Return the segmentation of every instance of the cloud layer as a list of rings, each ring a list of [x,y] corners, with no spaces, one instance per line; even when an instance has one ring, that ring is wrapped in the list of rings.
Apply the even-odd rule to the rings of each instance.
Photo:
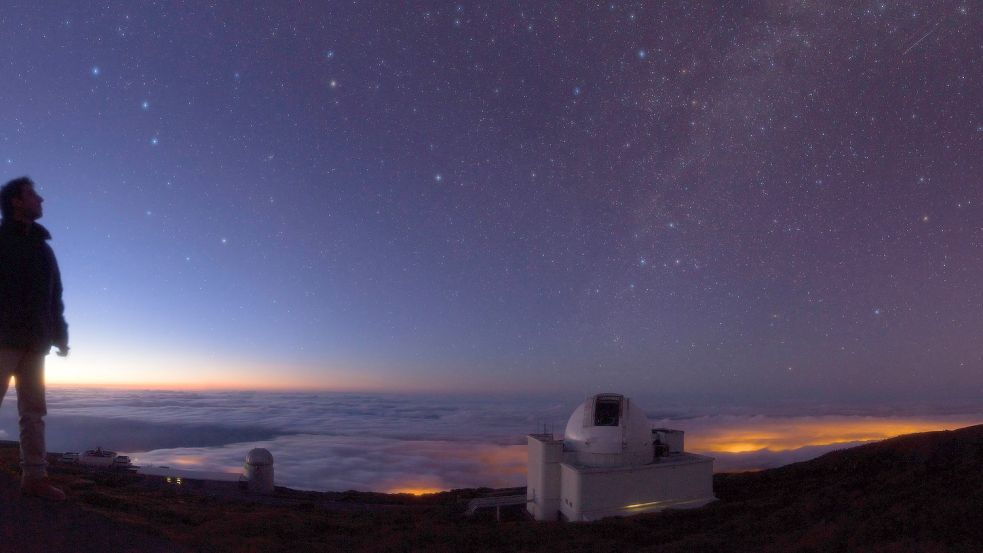
[[[479,397],[325,393],[173,392],[57,388],[49,390],[48,449],[52,451],[77,451],[99,446],[131,454],[139,463],[201,470],[239,472],[247,451],[262,446],[274,453],[277,484],[300,489],[327,490],[428,491],[465,487],[505,487],[525,485],[525,434],[549,429],[560,435],[578,400],[535,397]],[[686,450],[715,456],[717,471],[756,470],[806,460],[835,449],[905,433],[966,426],[983,421],[983,415],[971,412],[910,406],[883,406],[865,409],[803,405],[786,408],[734,408],[723,414],[692,406],[665,408],[649,414],[653,424],[686,430]],[[16,398],[11,392],[0,410],[0,437],[17,437]]]

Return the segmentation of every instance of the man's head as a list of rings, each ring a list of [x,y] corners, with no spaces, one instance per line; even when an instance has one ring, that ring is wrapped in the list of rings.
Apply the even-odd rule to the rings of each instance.
[[[4,220],[20,220],[26,222],[32,222],[40,218],[43,213],[42,205],[43,199],[34,189],[34,182],[26,176],[14,179],[6,183],[0,190],[0,213]]]

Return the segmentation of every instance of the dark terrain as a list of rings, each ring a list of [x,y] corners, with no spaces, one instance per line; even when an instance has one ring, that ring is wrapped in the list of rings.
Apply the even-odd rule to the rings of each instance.
[[[68,504],[57,506],[60,518],[99,536],[107,531],[125,545],[112,550],[128,551],[126,544],[144,541],[148,551],[165,544],[200,551],[555,551],[764,551],[983,552],[983,425],[949,431],[914,434],[824,455],[816,460],[759,472],[715,475],[717,502],[698,510],[669,512],[589,523],[539,523],[528,520],[519,507],[504,511],[498,523],[490,511],[468,519],[463,513],[468,499],[488,494],[493,490],[458,490],[421,497],[357,492],[313,493],[278,488],[275,496],[258,500],[234,489],[219,493],[173,486],[151,489],[143,477],[116,473],[93,473],[77,468],[53,465],[53,478],[69,492]],[[18,469],[16,446],[0,446],[0,481],[8,491],[0,496],[0,537],[6,538],[20,522],[10,516],[44,510],[45,506],[8,492]],[[51,525],[49,542],[65,544],[56,534],[74,529],[68,522]]]

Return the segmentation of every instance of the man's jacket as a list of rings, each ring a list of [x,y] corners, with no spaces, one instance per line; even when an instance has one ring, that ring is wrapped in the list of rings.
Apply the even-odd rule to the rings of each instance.
[[[3,219],[0,223],[0,348],[12,348],[44,353],[49,352],[52,345],[67,345],[67,325],[63,316],[62,287],[59,270],[53,251],[46,242],[51,238],[50,233],[41,225],[34,223],[28,226],[16,221]]]

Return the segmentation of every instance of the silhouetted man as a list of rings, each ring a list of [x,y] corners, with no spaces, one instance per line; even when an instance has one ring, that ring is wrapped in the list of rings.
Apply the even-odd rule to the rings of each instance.
[[[51,500],[65,500],[64,493],[51,485],[47,478],[44,416],[46,412],[44,380],[44,359],[54,345],[62,357],[68,354],[67,325],[63,316],[62,287],[58,266],[53,252],[46,242],[51,237],[48,231],[36,222],[42,215],[42,199],[35,190],[33,181],[25,176],[10,181],[0,188],[0,278],[0,403],[7,390],[11,376],[15,377],[19,417],[22,476],[21,488],[23,493]]]

